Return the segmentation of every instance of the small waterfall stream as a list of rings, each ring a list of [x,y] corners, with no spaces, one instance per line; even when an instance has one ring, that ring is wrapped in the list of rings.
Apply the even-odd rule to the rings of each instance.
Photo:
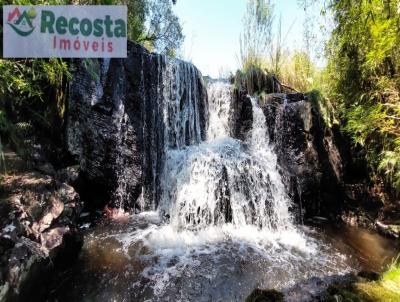
[[[156,211],[133,214],[128,224],[110,224],[94,228],[86,237],[78,273],[71,286],[72,290],[65,290],[62,302],[78,298],[82,301],[242,301],[255,287],[284,289],[315,276],[323,276],[347,273],[358,265],[355,260],[342,254],[313,230],[303,226],[295,226],[290,211],[290,202],[278,170],[276,155],[268,139],[265,118],[256,98],[252,98],[253,122],[252,127],[244,141],[230,137],[231,102],[233,97],[232,85],[218,82],[208,86],[209,122],[206,141],[201,139],[198,109],[193,102],[181,103],[191,99],[189,90],[183,93],[187,99],[178,99],[176,90],[186,91],[185,85],[177,81],[170,85],[165,85],[164,95],[168,102],[163,108],[164,126],[164,164],[160,178],[160,199]],[[177,67],[172,65],[164,71],[173,74]]]

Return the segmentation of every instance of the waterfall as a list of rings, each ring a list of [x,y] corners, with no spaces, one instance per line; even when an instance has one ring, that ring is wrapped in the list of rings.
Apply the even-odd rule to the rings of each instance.
[[[208,90],[210,115],[209,116],[209,125],[207,133],[207,137],[208,141],[214,140],[218,138],[225,137],[229,135],[229,120],[231,113],[231,103],[233,96],[233,88],[231,84],[217,82],[210,85]]]
[[[272,231],[282,231],[292,227],[292,220],[289,211],[289,200],[285,192],[284,186],[277,169],[277,159],[268,140],[265,118],[254,97],[252,101],[253,109],[253,125],[247,139],[242,141],[230,137],[229,120],[231,116],[231,107],[233,92],[231,85],[217,82],[210,85],[208,89],[209,103],[209,124],[206,141],[181,148],[174,143],[167,144],[165,164],[161,182],[162,189],[160,205],[160,211],[169,217],[171,226],[176,230],[189,229],[203,229],[211,225],[231,224],[235,227],[251,225],[261,229],[266,229]]]
[[[96,288],[96,293],[84,297],[89,301],[93,300],[162,301],[242,301],[255,287],[284,289],[310,277],[343,274],[349,272],[346,259],[328,243],[319,244],[315,231],[303,226],[295,227],[289,210],[290,202],[278,170],[277,157],[269,140],[267,125],[263,110],[259,107],[257,98],[251,98],[252,122],[251,128],[237,139],[232,134],[236,117],[233,85],[219,82],[209,84],[206,98],[198,72],[192,65],[174,59],[158,58],[157,84],[143,100],[142,116],[136,122],[143,122],[143,141],[146,157],[142,158],[143,175],[148,175],[139,195],[140,213],[130,216],[128,224],[101,224],[87,237],[84,249],[90,267],[83,275],[83,280],[93,280],[93,286],[85,286],[82,292]],[[127,102],[117,112],[117,144],[122,146],[116,160],[119,166],[118,185],[115,198],[123,203],[134,175],[140,166],[129,164],[130,149],[122,147],[132,136],[130,127],[136,112],[128,110],[132,103]],[[86,283],[77,281],[78,287]],[[147,84],[143,77],[140,84]]]
[[[255,97],[242,104],[236,102],[233,86],[224,82],[211,82],[206,91],[199,71],[191,64],[175,59],[148,53],[136,44],[128,44],[130,53],[127,60],[113,59],[93,66],[100,71],[100,78],[93,80],[83,63],[78,64],[70,93],[68,125],[68,148],[80,161],[81,172],[85,177],[93,200],[108,201],[112,199],[117,207],[134,210],[126,224],[112,223],[100,223],[88,232],[83,249],[85,260],[78,266],[85,269],[74,285],[78,300],[97,301],[112,300],[127,301],[242,301],[255,287],[285,289],[302,280],[317,276],[334,275],[348,273],[346,259],[328,243],[319,244],[319,238],[313,229],[305,226],[295,226],[289,210],[291,206],[278,167],[277,157],[269,138],[266,118]],[[245,123],[237,125],[243,117]]]
[[[268,276],[264,268],[281,271],[283,275],[304,277],[304,272],[290,265],[297,263],[301,268],[309,264],[317,249],[312,239],[308,239],[303,232],[295,227],[289,210],[290,202],[278,171],[277,157],[267,135],[266,120],[256,98],[251,99],[253,115],[252,128],[243,141],[231,136],[232,130],[230,126],[234,115],[233,88],[230,84],[217,82],[208,85],[209,121],[206,140],[184,145],[175,143],[178,141],[174,135],[165,136],[174,141],[166,141],[164,166],[160,179],[161,194],[157,212],[139,214],[138,219],[150,220],[150,226],[114,237],[123,244],[123,249],[127,254],[132,242],[140,242],[159,260],[146,268],[140,276],[150,281],[149,286],[156,297],[164,297],[171,288],[170,280],[190,280],[192,275],[197,280],[206,273],[207,278],[199,282],[210,292],[210,280],[229,279],[230,273],[219,275],[224,261],[228,263],[228,267],[240,267],[242,261],[249,259],[256,264],[256,270]],[[330,259],[318,258],[316,266],[309,271],[313,273],[321,267],[331,270],[329,263]],[[216,297],[224,295],[233,301],[243,292],[232,293],[230,288],[229,294],[217,290]],[[172,293],[173,299],[187,301],[194,299],[190,295],[190,290],[182,295],[179,289],[179,298]],[[255,276],[248,275],[242,288],[250,288],[254,286]],[[164,130],[168,133],[175,132],[176,122],[169,122]],[[135,283],[135,290],[141,288],[140,283]],[[288,274],[282,267],[290,266]],[[237,282],[235,277],[228,282]],[[143,259],[149,259],[147,253]]]
[[[127,189],[128,185],[131,175],[129,168],[125,161],[125,157],[123,155],[124,150],[122,147],[126,140],[127,132],[126,130],[128,117],[125,113],[123,104],[121,104],[117,112],[115,120],[115,124],[117,129],[116,134],[116,139],[117,143],[116,147],[118,151],[115,159],[116,163],[120,168],[116,173],[117,187],[113,195],[114,202],[120,211],[123,211],[124,205],[124,200],[130,199],[129,198],[130,193]]]

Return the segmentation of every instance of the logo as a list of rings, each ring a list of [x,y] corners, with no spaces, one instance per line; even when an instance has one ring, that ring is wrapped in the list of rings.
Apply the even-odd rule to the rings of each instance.
[[[37,14],[34,8],[30,8],[29,10],[24,10],[22,14],[21,13],[18,7],[15,8],[15,9],[8,14],[7,23],[18,35],[23,36],[27,36],[31,34],[34,30],[35,28],[32,23],[35,18]]]
[[[23,6],[19,5],[3,5],[3,58],[48,58],[52,57],[79,58],[108,58],[115,57],[124,59],[127,55],[127,5],[54,5]]]

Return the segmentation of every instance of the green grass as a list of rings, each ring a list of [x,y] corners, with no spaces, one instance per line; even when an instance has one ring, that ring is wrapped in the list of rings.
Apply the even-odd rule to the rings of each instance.
[[[393,260],[391,264],[386,271],[382,274],[381,283],[385,286],[391,288],[395,291],[397,291],[400,295],[400,255]]]
[[[387,269],[386,271],[379,276],[380,277],[366,274],[362,275],[365,277],[355,277],[348,281],[331,284],[322,298],[321,301],[330,302],[339,302],[337,301],[346,302],[400,302],[400,267],[399,256]]]
[[[389,283],[375,282],[369,282],[367,283],[357,283],[356,288],[359,292],[361,297],[364,298],[364,301],[389,302],[400,302],[400,292],[395,290],[390,289],[385,286]]]

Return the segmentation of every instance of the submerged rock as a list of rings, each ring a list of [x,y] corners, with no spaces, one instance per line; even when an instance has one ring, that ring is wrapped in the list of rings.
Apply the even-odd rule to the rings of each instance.
[[[281,302],[285,301],[283,299],[284,295],[280,292],[275,290],[268,290],[256,289],[246,298],[246,302]]]
[[[81,172],[78,187],[83,199],[88,200],[94,206],[101,207],[110,202],[115,206],[122,206],[139,210],[156,208],[160,193],[160,172],[164,158],[164,150],[167,142],[178,148],[205,140],[207,121],[207,97],[201,74],[193,65],[182,61],[151,53],[137,44],[128,42],[128,55],[126,59],[96,60],[78,60],[74,62],[74,78],[71,84],[68,111],[67,141],[69,151],[79,160]]]

